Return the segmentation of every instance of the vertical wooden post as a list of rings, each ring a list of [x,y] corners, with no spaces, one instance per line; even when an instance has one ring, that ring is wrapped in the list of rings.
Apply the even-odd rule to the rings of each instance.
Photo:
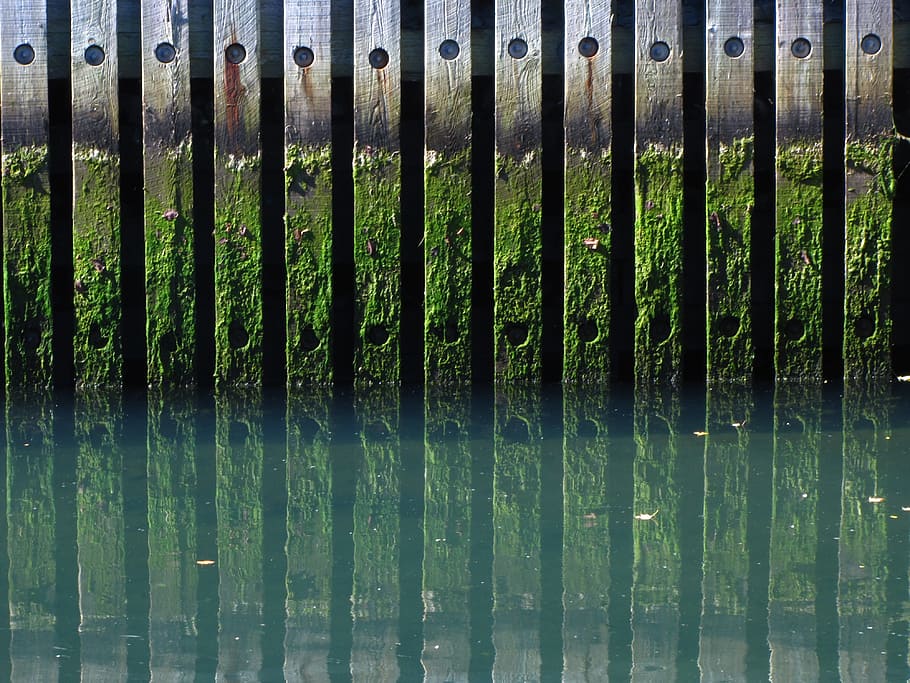
[[[7,389],[19,390],[29,387],[48,389],[52,381],[52,360],[51,349],[52,325],[50,279],[51,253],[50,197],[48,158],[48,110],[46,12],[44,3],[25,3],[4,2],[1,6],[0,39],[3,49],[0,60],[0,99],[3,103],[3,114],[0,120],[0,145],[2,149],[2,191],[4,286],[3,290],[5,338],[4,368]]]
[[[611,193],[612,156],[611,151],[611,60],[612,50],[610,9],[588,0],[572,0],[565,5],[565,253],[564,351],[563,376],[566,382],[605,383],[609,375],[610,269],[612,234]]]
[[[400,302],[401,170],[399,128],[400,124],[400,0],[354,0],[354,235],[355,293],[355,383],[363,385],[375,383],[397,384],[400,378]]]
[[[217,386],[259,385],[262,378],[262,256],[260,112],[259,7],[257,0],[216,1],[214,7],[215,235],[215,377]]]
[[[846,378],[883,378],[891,375],[890,343],[892,326],[890,302],[892,200],[895,184],[892,167],[895,136],[891,105],[893,56],[892,4],[873,0],[850,0],[846,3],[845,72],[846,133],[845,149],[846,193],[844,328],[844,373]]]
[[[116,3],[99,3],[88,0],[76,0],[71,3],[73,192],[73,255],[75,311],[74,344],[75,386],[119,385],[122,378],[121,303],[120,288],[120,183],[117,36]]]
[[[635,10],[635,247],[635,297],[638,310],[634,334],[635,379],[642,389],[677,383],[681,380],[682,346],[681,328],[683,241],[683,203],[682,8],[680,0],[657,3],[646,0],[638,0]]]
[[[753,157],[754,153],[753,95],[753,4],[751,0],[726,1],[710,0],[707,5],[706,46],[706,135],[707,157],[706,207],[707,293],[707,377],[709,383],[730,381],[748,383],[752,377],[754,355],[751,308],[751,217],[754,205]]]
[[[541,378],[542,299],[541,294],[542,203],[541,128],[542,101],[541,28],[540,0],[496,0],[495,57],[495,158],[493,275],[494,301],[494,377],[497,382],[539,382]]]
[[[329,384],[332,380],[332,246],[333,224],[332,214],[331,85],[331,0],[320,0],[315,2],[285,2],[284,31],[285,179],[285,255],[287,274],[286,346],[288,385]]]
[[[823,26],[823,7],[820,3],[802,0],[795,2],[777,1],[776,98],[776,189],[775,374],[778,379],[808,380],[821,378],[822,310],[821,300],[822,234],[823,199],[822,194]]]
[[[471,123],[472,119],[471,96],[471,4],[469,0],[425,0],[425,222],[424,245],[425,271],[425,374],[427,383],[463,382],[471,379],[472,192],[471,177],[472,154]]]

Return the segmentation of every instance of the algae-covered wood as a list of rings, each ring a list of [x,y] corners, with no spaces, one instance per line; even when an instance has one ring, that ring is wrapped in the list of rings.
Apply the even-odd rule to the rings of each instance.
[[[495,122],[493,285],[494,378],[498,382],[539,382],[541,378],[542,299],[541,292],[542,167],[541,162],[542,141],[541,122],[542,111],[541,18],[540,0],[497,0],[494,42]]]
[[[883,378],[891,375],[891,270],[892,200],[895,188],[893,168],[893,150],[896,138],[892,115],[893,61],[892,3],[881,0],[848,0],[846,4],[845,41],[845,101],[846,105],[845,158],[845,206],[846,216],[844,254],[845,261],[843,350],[845,378]]]
[[[362,385],[378,383],[398,384],[400,377],[400,331],[401,299],[400,256],[401,219],[401,167],[399,134],[401,106],[400,51],[400,0],[354,0],[354,147],[353,170],[354,194],[354,232],[353,239],[355,274],[354,367],[355,382]]]
[[[51,259],[50,188],[48,148],[48,55],[46,33],[46,13],[44,3],[18,4],[7,0],[0,5],[0,43],[4,47],[0,56],[0,100],[3,104],[0,132],[2,151],[3,283],[5,343],[4,362],[6,386],[12,390],[28,387],[49,389],[52,379],[52,310],[50,280]]]
[[[752,333],[751,294],[751,221],[755,196],[753,170],[754,143],[753,94],[754,44],[753,37],[753,4],[751,0],[710,0],[707,5],[705,94],[707,162],[706,202],[707,310],[707,377],[709,383],[730,381],[749,382],[752,377],[754,354]]]
[[[262,379],[262,244],[261,189],[259,19],[259,6],[255,0],[238,0],[234,2],[216,2],[214,16],[214,139],[215,145],[214,198],[215,220],[215,379],[218,386],[259,385]]]
[[[425,375],[428,383],[465,382],[471,379],[472,197],[472,89],[471,4],[469,0],[425,0],[425,159],[424,177],[425,217],[424,221],[425,305],[424,345],[425,349]]]
[[[73,218],[74,336],[73,340],[76,386],[117,386],[122,380],[120,261],[121,243],[117,16],[117,4],[76,0],[71,5],[72,162],[73,174]]]
[[[776,199],[774,369],[776,378],[783,380],[811,380],[821,378],[822,316],[822,236],[823,198],[822,194],[823,30],[823,3],[807,1],[787,2],[779,0],[777,8],[776,83]]]
[[[611,81],[612,69],[611,13],[591,0],[572,0],[565,4],[565,155],[564,326],[563,377],[566,382],[604,383],[609,377],[610,288],[612,229],[611,179],[612,169]]]
[[[332,213],[331,86],[331,54],[332,4],[330,0],[319,0],[312,2],[285,2],[284,22],[285,210],[284,238],[287,279],[286,324],[287,382],[289,386],[330,383],[332,379],[332,247],[333,225]]]
[[[144,0],[141,7],[143,152],[147,382],[152,385],[189,385],[193,383],[196,344],[195,329],[194,205],[188,8],[186,0]]]
[[[636,381],[644,388],[677,383],[681,380],[682,346],[683,180],[682,25],[682,1],[658,2],[640,0],[635,5],[635,216],[634,242],[636,320],[634,326],[634,360]]]

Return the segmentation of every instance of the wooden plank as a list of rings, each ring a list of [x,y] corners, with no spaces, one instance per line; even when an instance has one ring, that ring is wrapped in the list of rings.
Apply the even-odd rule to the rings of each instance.
[[[72,5],[71,71],[72,75],[73,251],[75,323],[73,338],[76,386],[119,385],[122,378],[121,304],[120,289],[120,187],[117,20],[115,3],[99,3],[88,0],[75,0]]]
[[[822,175],[823,47],[822,43],[823,5],[814,1],[786,2],[779,0],[777,13],[776,92],[776,208],[775,353],[775,376],[781,380],[812,380],[821,378],[822,316]]]
[[[634,328],[634,360],[636,380],[642,389],[678,383],[681,379],[682,348],[683,168],[682,61],[682,9],[680,0],[663,3],[641,0],[636,3],[635,132],[635,299],[638,311]]]
[[[353,165],[354,199],[355,331],[354,366],[355,382],[362,385],[377,383],[397,384],[400,377],[400,297],[401,169],[399,132],[400,122],[400,0],[356,0],[354,8],[354,154]]]
[[[706,198],[707,304],[707,382],[751,382],[754,356],[751,308],[751,217],[755,199],[753,171],[754,142],[753,109],[754,102],[753,83],[754,53],[753,26],[753,3],[749,0],[709,0],[707,7],[706,56],[706,129],[707,163]]]
[[[332,379],[332,246],[333,224],[332,214],[331,85],[331,30],[332,4],[330,0],[304,3],[285,2],[284,36],[285,132],[285,242],[287,285],[286,326],[287,381],[289,386],[305,384],[329,384]]]
[[[189,37],[187,0],[143,0],[142,5],[142,88],[146,314],[147,380],[149,384],[189,385],[194,383],[195,325],[194,209]]]
[[[260,116],[259,7],[255,0],[215,3],[214,117],[215,137],[215,378],[217,386],[258,385],[262,379],[262,249]]]
[[[2,148],[2,196],[4,280],[3,286],[5,341],[4,364],[7,389],[49,388],[52,381],[52,310],[50,283],[51,253],[50,192],[48,158],[48,61],[45,5],[40,3],[2,5],[3,20],[0,24],[0,43],[4,46],[0,61],[0,99],[3,103],[3,115],[0,121],[0,144]]]
[[[845,147],[845,272],[843,352],[845,378],[882,378],[891,376],[890,350],[892,322],[890,305],[892,202],[895,186],[893,167],[893,149],[896,139],[892,113],[893,67],[892,4],[881,0],[850,0],[846,3],[845,72],[846,132]]]
[[[610,10],[590,0],[572,0],[565,4],[565,228],[565,277],[563,378],[566,382],[604,383],[609,377],[610,269],[612,233],[611,192],[612,157],[611,94],[611,69],[612,47]]]
[[[472,71],[471,0],[425,0],[425,174],[424,178],[425,214],[424,227],[425,289],[425,373],[427,382],[470,381],[471,372],[472,201],[471,197],[472,131],[471,83]]]

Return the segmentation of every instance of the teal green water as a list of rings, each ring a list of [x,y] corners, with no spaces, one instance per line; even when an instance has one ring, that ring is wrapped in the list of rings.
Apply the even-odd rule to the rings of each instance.
[[[730,389],[672,394],[650,403],[629,394],[555,390],[440,391],[417,395],[379,388],[360,394],[114,396],[89,393],[5,406],[5,512],[0,528],[0,647],[0,680],[29,681],[824,681],[906,681],[909,675],[910,394],[897,385],[874,389],[786,386],[773,393]]]

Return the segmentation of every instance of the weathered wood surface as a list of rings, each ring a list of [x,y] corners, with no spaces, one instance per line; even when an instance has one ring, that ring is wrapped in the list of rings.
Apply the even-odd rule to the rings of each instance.
[[[117,386],[122,380],[121,302],[120,287],[120,247],[121,243],[117,20],[115,3],[98,3],[87,0],[76,0],[72,5],[71,63],[72,81],[73,254],[75,327],[73,338],[76,386]]]
[[[46,24],[45,4],[4,2],[0,7],[3,19],[0,23],[0,43],[4,47],[0,59],[0,100],[3,104],[0,132],[2,162],[3,269],[4,328],[9,331],[5,336],[4,368],[7,389],[49,388],[52,380],[52,321],[50,279],[51,260],[50,187],[48,160],[48,54],[45,30]]]
[[[400,82],[400,0],[357,0],[354,4],[354,150],[353,171],[354,193],[355,335],[354,366],[355,382],[362,385],[378,383],[397,384],[400,378],[400,239],[401,235]]]
[[[751,382],[754,356],[751,309],[751,219],[754,203],[753,156],[754,152],[753,91],[754,42],[753,37],[753,3],[749,0],[710,0],[707,5],[706,48],[706,87],[705,91],[707,160],[706,203],[707,297],[707,377],[709,383],[734,381],[742,383]]]
[[[777,21],[776,92],[776,191],[774,372],[779,380],[817,380],[821,378],[822,314],[822,248],[823,204],[822,189],[823,85],[822,4],[813,2],[784,2],[778,1]]]
[[[542,300],[541,296],[542,148],[541,117],[542,113],[541,20],[539,0],[496,0],[495,83],[495,166],[494,175],[493,313],[494,377],[497,382],[540,382],[541,376]]]
[[[260,119],[259,8],[256,0],[239,0],[233,3],[215,3],[214,117],[215,141],[215,377],[217,386],[258,385],[262,379],[262,252]]]
[[[425,375],[428,383],[466,382],[471,379],[472,188],[471,179],[472,149],[471,127],[472,121],[471,82],[472,72],[471,5],[470,0],[425,0],[425,170],[424,193],[425,198],[424,245],[425,271]]]
[[[892,324],[890,302],[892,252],[891,248],[892,200],[895,187],[893,168],[893,149],[896,139],[892,114],[892,75],[894,44],[892,36],[892,3],[881,0],[849,0],[846,4],[845,71],[846,134],[845,145],[845,204],[846,218],[844,256],[845,263],[843,351],[845,378],[885,378],[891,375],[890,345]]]
[[[661,3],[639,0],[636,5],[635,138],[635,217],[634,240],[636,320],[634,326],[634,358],[636,382],[643,388],[676,384],[681,380],[682,349],[683,173],[682,38],[682,0]]]
[[[612,42],[611,35],[611,14],[590,0],[573,0],[565,4],[565,192],[564,263],[565,283],[563,377],[566,382],[603,383],[609,378],[610,296],[610,266],[612,237],[611,176],[612,172],[611,75]]]
[[[285,179],[285,232],[284,236],[287,282],[286,331],[287,381],[289,386],[330,383],[332,379],[332,248],[333,226],[332,214],[331,83],[331,59],[332,1],[320,0],[315,2],[289,2],[285,4],[284,35]]]
[[[195,301],[193,161],[188,10],[186,0],[143,0],[142,5],[142,86],[145,261],[147,380],[149,384],[189,385],[194,382],[195,340]]]

